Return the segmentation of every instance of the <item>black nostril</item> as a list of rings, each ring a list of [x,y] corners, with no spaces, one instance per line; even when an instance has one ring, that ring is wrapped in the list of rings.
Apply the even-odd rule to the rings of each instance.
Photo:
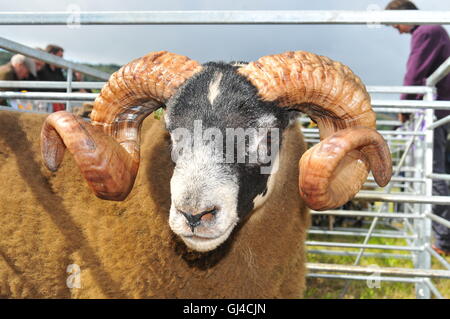
[[[201,212],[202,213],[194,214],[187,213],[180,210],[179,211],[187,220],[192,232],[194,232],[195,227],[199,226],[201,223],[201,221],[202,217],[208,214],[210,214],[213,216],[217,213],[217,209],[215,208],[210,210],[209,210]]]
[[[191,228],[192,232],[194,232],[194,228],[201,224],[200,223],[202,222],[200,221],[201,217],[200,214],[196,215],[194,215],[187,213],[181,211],[181,212],[186,219],[187,219],[188,223]]]

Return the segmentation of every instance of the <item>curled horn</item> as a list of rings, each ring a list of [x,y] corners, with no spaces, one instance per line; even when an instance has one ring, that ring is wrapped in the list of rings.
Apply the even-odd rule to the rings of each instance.
[[[366,179],[370,168],[378,185],[384,186],[389,182],[392,172],[392,164],[389,150],[385,141],[375,128],[376,117],[371,107],[370,97],[361,81],[348,67],[325,57],[302,51],[298,51],[263,57],[238,69],[239,73],[244,76],[256,87],[261,98],[266,101],[272,101],[284,108],[297,110],[308,114],[319,126],[321,142],[307,151],[302,157],[299,164],[299,183],[300,193],[309,207],[318,210],[325,210],[343,205],[359,191]]]
[[[124,66],[112,75],[95,101],[90,123],[68,112],[62,111],[51,114],[46,120],[41,131],[41,151],[44,163],[50,171],[56,171],[61,163],[66,146],[72,154],[83,175],[94,192],[100,198],[112,200],[124,200],[131,190],[139,167],[140,135],[140,130],[142,122],[148,115],[165,104],[166,102],[185,81],[202,68],[198,63],[183,56],[163,51],[151,53],[133,61]]]

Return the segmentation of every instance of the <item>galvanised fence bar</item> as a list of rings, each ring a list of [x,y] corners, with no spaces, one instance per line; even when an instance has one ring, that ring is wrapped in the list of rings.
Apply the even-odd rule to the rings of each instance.
[[[138,11],[88,12],[84,11],[76,12],[6,12],[0,13],[0,25],[60,25],[75,24],[88,25],[126,25],[141,24],[172,25],[181,24],[185,25],[214,24],[226,25],[235,24],[243,25],[250,24],[360,24],[450,24],[450,11],[411,11],[395,10],[389,11],[379,10],[357,11],[297,11],[293,10],[285,11],[259,11],[255,10],[235,11],[226,10],[214,11],[206,10],[204,11]]]
[[[355,257],[353,265],[317,263],[308,263],[309,277],[345,280],[345,286],[341,293],[343,297],[351,281],[363,280],[368,283],[379,282],[400,282],[414,284],[417,298],[445,298],[431,280],[439,279],[450,281],[450,263],[432,249],[431,220],[450,227],[450,222],[432,213],[432,205],[450,205],[450,197],[432,196],[432,179],[450,180],[450,175],[432,173],[433,129],[450,122],[450,117],[437,121],[433,119],[435,109],[450,109],[450,101],[433,101],[436,83],[450,72],[450,58],[430,76],[425,86],[367,86],[370,94],[403,93],[424,94],[424,101],[372,100],[373,109],[381,116],[377,123],[378,129],[390,145],[394,166],[394,175],[390,183],[384,188],[375,187],[371,175],[365,185],[366,189],[357,194],[354,201],[362,201],[366,204],[362,209],[334,210],[322,212],[311,212],[314,218],[325,215],[329,221],[328,226],[313,226],[308,233],[310,237],[306,243],[309,254]],[[0,25],[64,25],[73,23],[90,25],[133,24],[331,24],[450,24],[450,12],[440,11],[159,11],[127,12],[15,12],[0,13]],[[72,93],[73,89],[87,88],[99,90],[103,82],[72,82],[70,78],[67,83],[39,82],[0,81],[0,87],[13,89],[22,88],[47,88],[50,92],[0,92],[0,98],[17,99],[68,101],[75,104],[84,101],[93,101],[98,94],[92,93]],[[31,49],[0,37],[0,46],[36,58],[67,68],[70,75],[73,70],[80,71],[77,67],[36,55]],[[412,261],[413,268],[397,268],[359,265],[364,257],[373,258],[387,258]],[[363,227],[339,227],[333,225],[333,219],[345,217],[362,219]],[[370,243],[370,238],[399,239],[404,245],[376,244]],[[303,131],[307,141],[315,142],[320,139],[316,128],[305,128]],[[411,113],[411,120],[404,124],[400,123],[393,115],[400,112]],[[432,257],[443,269],[432,269],[431,264]],[[342,238],[363,238],[363,241],[351,242],[343,241]],[[54,93],[50,89],[66,88],[67,93]],[[298,120],[305,126],[311,122],[308,118],[303,117]],[[107,79],[107,75],[103,74],[97,78]],[[314,240],[313,236],[321,236],[320,240]],[[333,235],[334,240],[323,240]]]
[[[65,82],[59,81],[0,81],[0,88],[17,88],[40,89],[64,89],[68,86]],[[106,82],[80,82],[72,81],[71,85],[73,89],[101,89]]]

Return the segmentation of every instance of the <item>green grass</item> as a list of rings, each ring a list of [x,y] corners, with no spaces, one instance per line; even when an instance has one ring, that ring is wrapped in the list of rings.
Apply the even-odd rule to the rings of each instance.
[[[416,298],[414,284],[393,282],[381,281],[380,288],[370,288],[365,280],[351,280],[346,294],[343,298],[356,299],[397,299]],[[305,298],[315,298],[332,299],[339,298],[347,280],[339,279],[308,278]],[[382,267],[412,268],[414,263],[409,259],[387,258],[363,257],[359,265],[366,266],[375,265]],[[312,254],[308,253],[308,262],[313,263],[323,263],[353,265],[357,256],[339,256]],[[338,236],[316,235],[311,234],[307,240],[355,243],[362,243],[364,238],[355,236]],[[445,298],[450,298],[450,279],[433,279],[432,281]],[[403,239],[379,238],[372,238],[368,244],[374,244],[404,246],[407,242]],[[309,246],[308,249],[320,249],[354,251],[358,253],[359,249],[336,248],[313,246]],[[407,254],[408,252],[369,249],[368,252]],[[433,256],[432,261],[432,268],[437,269],[445,269]],[[450,256],[445,259],[450,263]]]

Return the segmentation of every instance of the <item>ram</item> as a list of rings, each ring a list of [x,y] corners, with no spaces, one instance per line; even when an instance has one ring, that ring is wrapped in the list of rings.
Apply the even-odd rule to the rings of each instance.
[[[325,57],[299,51],[264,57],[252,63],[207,63],[202,65],[183,56],[167,52],[155,52],[131,62],[112,75],[96,100],[90,122],[64,111],[51,114],[45,119],[41,134],[42,160],[50,172],[38,163],[38,139],[35,125],[43,120],[37,116],[6,114],[1,118],[10,135],[23,138],[21,145],[3,136],[3,164],[0,169],[12,177],[3,184],[0,229],[0,295],[10,297],[66,297],[108,298],[113,297],[144,298],[148,297],[221,298],[301,297],[305,286],[305,259],[304,242],[308,224],[308,206],[315,209],[327,209],[345,204],[359,190],[371,169],[377,182],[385,186],[391,175],[390,154],[385,142],[375,129],[375,115],[370,106],[370,99],[361,81],[346,67]],[[296,118],[300,112],[306,113],[319,125],[322,142],[306,151]],[[164,120],[144,119],[160,107],[165,107]],[[73,156],[63,159],[66,147]],[[87,188],[81,176],[85,179],[97,198]]]

